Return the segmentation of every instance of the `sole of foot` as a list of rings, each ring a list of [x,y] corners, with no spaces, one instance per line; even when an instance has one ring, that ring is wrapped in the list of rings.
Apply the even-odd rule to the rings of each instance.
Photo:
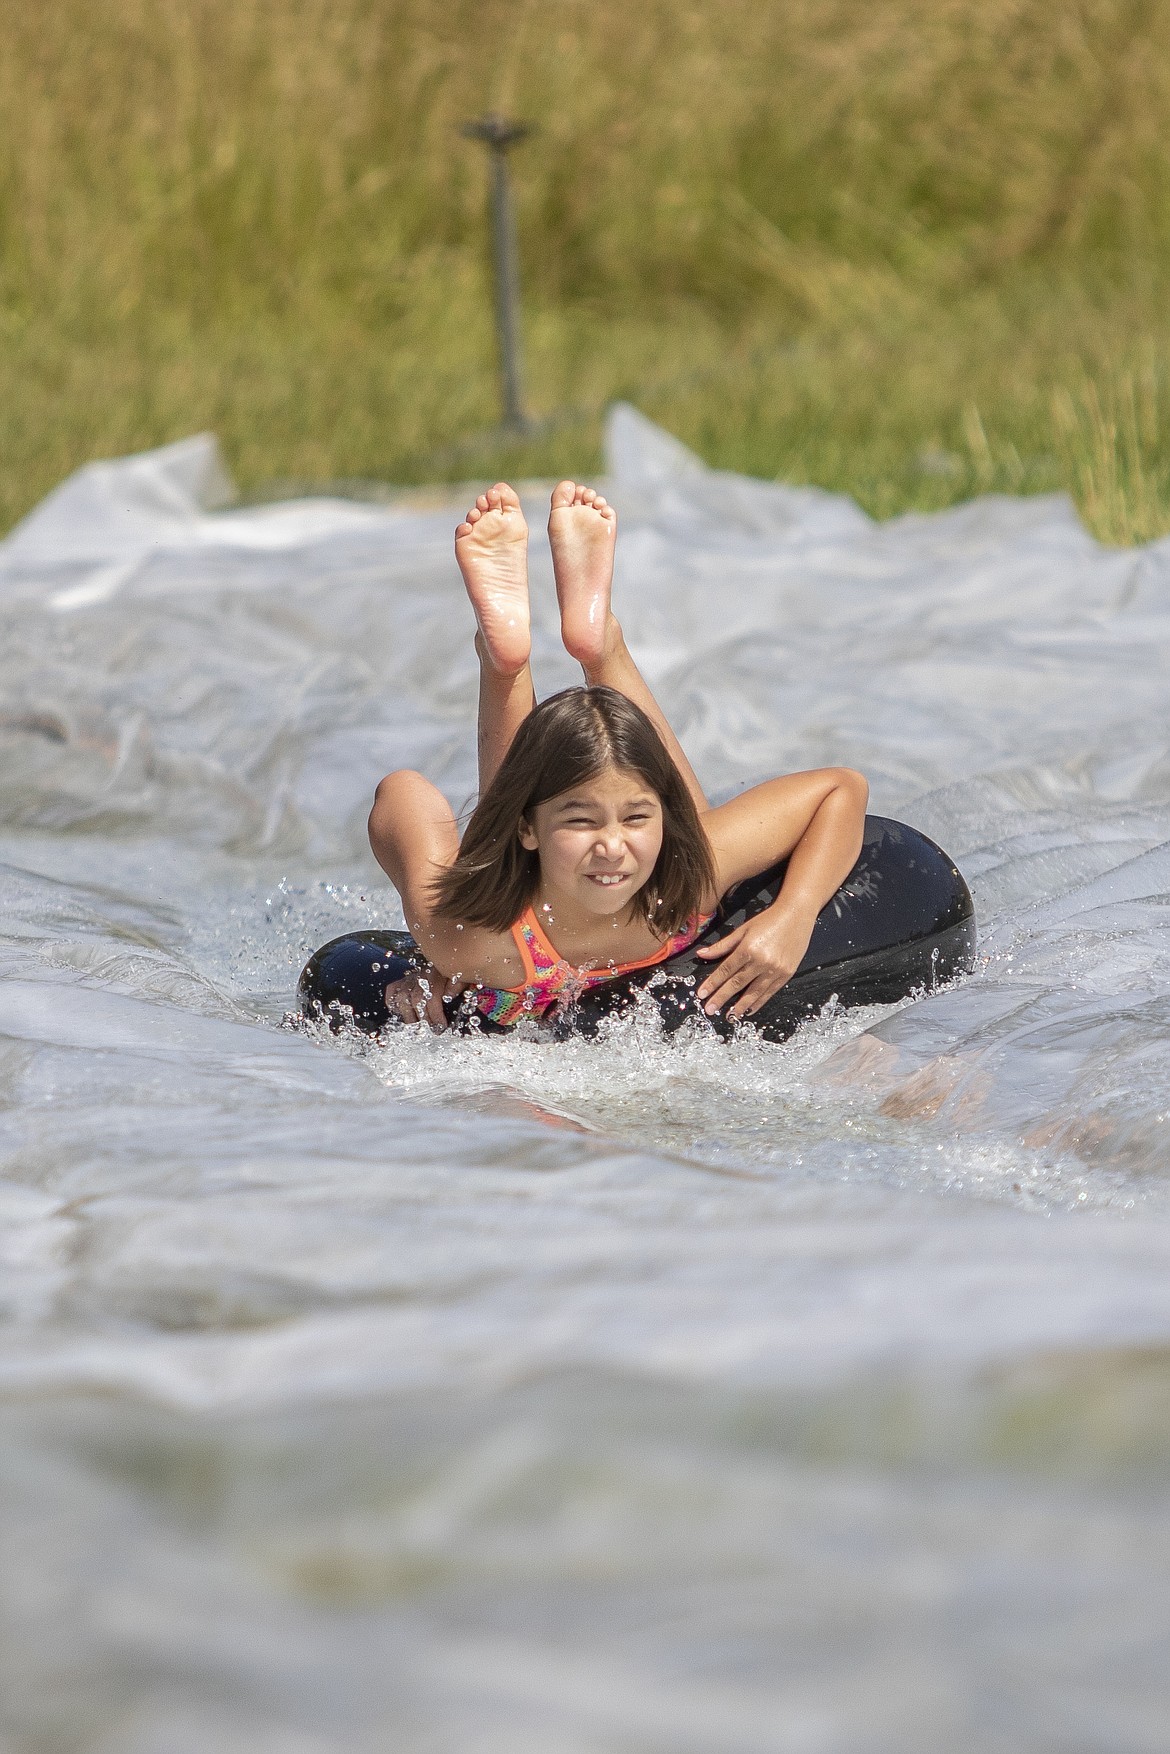
[[[530,651],[530,619],[527,566],[528,531],[516,492],[506,483],[498,483],[480,495],[455,533],[455,553],[490,664],[502,672],[518,672],[528,660]]]
[[[617,523],[616,512],[596,490],[565,480],[553,490],[548,530],[561,617],[563,642],[567,651],[586,668],[602,660],[609,618]]]

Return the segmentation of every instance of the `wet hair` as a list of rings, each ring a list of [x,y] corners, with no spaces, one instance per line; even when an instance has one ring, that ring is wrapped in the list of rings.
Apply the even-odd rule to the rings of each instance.
[[[434,883],[435,912],[441,917],[501,931],[509,929],[535,899],[539,883],[539,854],[524,847],[519,838],[520,824],[537,806],[591,780],[610,767],[634,772],[660,800],[663,819],[662,845],[652,873],[632,900],[654,932],[664,938],[680,930],[715,892],[716,878],[710,847],[691,794],[650,719],[624,695],[608,687],[576,687],[547,698],[527,716],[469,820],[455,861]]]

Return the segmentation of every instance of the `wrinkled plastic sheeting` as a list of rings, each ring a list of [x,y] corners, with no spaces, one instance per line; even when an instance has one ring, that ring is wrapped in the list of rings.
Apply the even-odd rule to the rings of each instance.
[[[1170,549],[1103,550],[1062,498],[987,500],[878,527],[843,497],[713,471],[630,408],[608,420],[608,490],[620,512],[618,607],[629,641],[713,790],[829,760],[863,767],[879,810],[917,823],[962,860],[984,927],[976,977],[895,1011],[825,1015],[784,1045],[661,1037],[648,1017],[607,1043],[432,1037],[425,1028],[358,1045],[276,1028],[308,950],[339,932],[399,921],[364,840],[371,789],[389,766],[418,766],[460,804],[473,792],[477,667],[451,537],[468,489],[375,507],[324,498],[235,509],[212,438],[80,470],[0,545],[0,1627],[4,1749],[84,1748],[129,1754],[466,1748],[772,1750],[780,1723],[793,1746],[877,1754],[1077,1746],[1162,1747],[1170,1517],[1164,1501],[1170,1301],[1166,1096],[1170,1067]],[[526,489],[538,688],[579,679],[560,646],[541,494]]]
[[[12,531],[3,545],[3,565],[8,572],[32,572],[69,565],[99,564],[128,559],[153,549],[201,540],[208,514],[230,503],[235,492],[213,434],[200,434],[139,456],[87,464],[54,490]]]
[[[226,513],[236,494],[214,434],[199,434],[142,455],[85,465],[45,498],[0,544],[0,582],[57,584],[53,605],[68,610],[111,599],[130,583],[148,559],[209,550],[288,551],[356,528],[368,528],[378,515],[343,499],[310,500]],[[61,588],[63,573],[73,581]]]

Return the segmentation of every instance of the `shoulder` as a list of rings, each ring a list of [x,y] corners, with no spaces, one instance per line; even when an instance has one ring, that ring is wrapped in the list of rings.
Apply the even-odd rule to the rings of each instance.
[[[717,905],[719,899],[738,878],[738,868],[744,857],[745,826],[742,811],[736,808],[740,800],[734,799],[728,803],[712,808],[701,817],[701,823],[706,836],[714,870],[716,889],[715,898],[704,897],[702,906],[705,912]]]
[[[414,933],[420,948],[436,968],[448,978],[459,978],[469,984],[481,984],[501,988],[514,987],[524,982],[526,970],[512,933],[493,931],[484,927],[464,926],[433,916]]]

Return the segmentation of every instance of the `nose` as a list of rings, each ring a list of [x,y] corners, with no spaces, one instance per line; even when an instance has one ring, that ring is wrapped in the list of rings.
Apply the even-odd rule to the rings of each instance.
[[[599,830],[594,850],[601,856],[616,861],[621,858],[623,851],[623,838],[620,825],[615,823]]]

